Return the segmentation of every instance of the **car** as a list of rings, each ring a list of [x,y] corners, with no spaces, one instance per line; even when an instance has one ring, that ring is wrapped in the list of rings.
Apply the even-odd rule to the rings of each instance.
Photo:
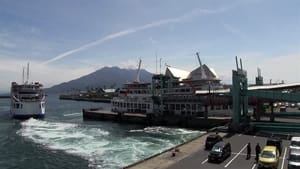
[[[259,156],[258,164],[258,168],[268,168],[277,169],[277,168],[279,161],[279,151],[276,146],[265,146],[262,150],[260,155]]]
[[[290,149],[300,149],[300,137],[292,137],[291,140],[290,147],[289,145]]]
[[[278,150],[280,155],[281,155],[282,149],[282,140],[278,138],[274,137],[267,139],[266,144],[268,146],[273,146],[277,147]]]
[[[223,140],[221,136],[217,134],[210,134],[212,135],[208,135],[206,139],[205,146],[205,150],[211,150],[211,149],[216,143],[221,141]]]
[[[288,169],[299,169],[300,167],[300,149],[292,149],[294,148],[290,149],[289,155],[288,158]]]
[[[223,161],[230,156],[231,156],[231,144],[227,142],[226,144],[224,141],[219,141],[221,142],[216,143],[212,148],[208,156],[208,161],[210,162],[214,162],[214,161],[218,162],[222,162]]]

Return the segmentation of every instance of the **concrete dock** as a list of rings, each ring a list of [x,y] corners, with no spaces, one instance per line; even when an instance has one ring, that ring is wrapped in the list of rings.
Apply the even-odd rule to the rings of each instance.
[[[112,112],[107,110],[95,109],[83,109],[82,111],[83,115],[83,119],[88,120],[110,121],[114,122],[123,123],[136,124],[148,126],[153,126],[157,125],[164,126],[172,126],[189,128],[198,129],[209,129],[218,126],[222,126],[230,122],[231,118],[227,116],[217,117],[215,116],[206,118],[202,117],[185,116],[167,115],[148,114],[142,113],[120,113]]]
[[[223,133],[218,133],[224,137],[224,141],[231,143],[232,152],[231,156],[224,161],[220,163],[212,163],[208,162],[208,155],[209,151],[205,151],[204,148],[205,140],[207,135],[198,138],[190,142],[184,144],[177,147],[179,150],[175,157],[172,157],[172,149],[166,151],[160,154],[127,167],[124,168],[129,169],[181,169],[185,168],[190,169],[225,169],[223,168],[232,169],[257,169],[257,164],[255,161],[255,147],[258,142],[262,149],[266,142],[268,136],[247,135],[239,134],[235,134],[231,135]],[[290,141],[283,138],[282,145],[282,153],[279,162],[278,169],[287,169],[287,161]],[[251,158],[248,160],[246,160],[246,146],[248,142],[250,142],[252,151],[251,152]]]
[[[206,138],[209,133],[198,137],[190,141],[177,146],[169,149],[161,153],[148,158],[138,162],[129,166],[125,167],[125,169],[164,169],[172,166],[184,159],[190,156],[200,150],[202,150],[205,143]],[[175,152],[175,156],[172,156],[172,152],[173,154],[175,149],[179,150]],[[218,133],[222,136],[226,135],[224,134],[226,133]]]

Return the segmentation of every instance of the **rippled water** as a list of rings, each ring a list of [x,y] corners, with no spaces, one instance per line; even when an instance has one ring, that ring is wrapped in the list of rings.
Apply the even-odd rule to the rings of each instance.
[[[109,104],[71,101],[62,101],[57,99],[58,97],[54,95],[48,96],[47,100],[46,117],[42,120],[31,119],[24,121],[13,120],[9,118],[8,112],[9,108],[9,99],[0,99],[0,153],[0,168],[56,168],[121,168],[139,160],[160,152],[194,137],[202,134],[202,132],[178,128],[156,127],[145,127],[137,125],[129,125],[106,122],[94,121],[82,121],[81,108],[102,107],[109,110]]]

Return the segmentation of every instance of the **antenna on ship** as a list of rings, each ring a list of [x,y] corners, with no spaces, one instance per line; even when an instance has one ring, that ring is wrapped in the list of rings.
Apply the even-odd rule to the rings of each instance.
[[[156,59],[156,72],[155,72],[157,75],[157,52],[155,53]]]
[[[22,84],[24,84],[24,79],[25,81],[24,77],[25,79],[25,67],[23,65],[22,70],[23,68],[22,73]]]
[[[28,84],[29,80],[29,61],[27,64],[27,77],[26,84]]]
[[[136,82],[140,82],[140,73],[141,63],[142,61],[140,57],[139,61],[137,74],[136,81]]]
[[[161,71],[161,66],[162,58],[160,58],[160,74],[162,74]]]

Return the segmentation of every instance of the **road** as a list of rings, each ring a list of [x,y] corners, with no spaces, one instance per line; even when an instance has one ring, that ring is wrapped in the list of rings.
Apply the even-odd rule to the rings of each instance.
[[[223,138],[225,142],[230,142],[231,144],[232,153],[231,156],[221,163],[217,164],[213,163],[208,163],[207,159],[209,151],[204,151],[204,149],[198,151],[184,159],[168,167],[168,169],[184,169],[182,168],[191,169],[242,169],[240,168],[247,169],[256,169],[257,165],[255,161],[255,147],[258,142],[262,149],[266,142],[267,137],[254,136],[238,134],[232,136]],[[289,149],[288,147],[291,141],[286,140],[282,140],[282,152],[279,163],[278,169],[287,169],[287,161]],[[249,141],[251,144],[251,158],[248,160],[246,160],[246,146]]]

